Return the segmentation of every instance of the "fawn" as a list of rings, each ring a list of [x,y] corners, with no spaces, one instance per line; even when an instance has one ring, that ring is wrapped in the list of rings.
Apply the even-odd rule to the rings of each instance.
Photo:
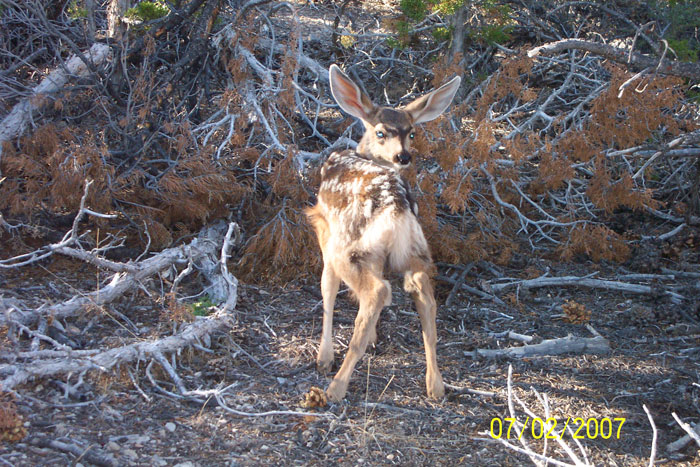
[[[319,371],[326,373],[330,371],[333,361],[332,327],[335,299],[342,279],[360,302],[352,337],[344,362],[326,391],[327,399],[338,402],[344,398],[352,372],[368,346],[376,341],[376,327],[381,309],[391,304],[391,285],[382,277],[385,266],[395,272],[404,273],[404,289],[412,295],[421,321],[427,363],[426,384],[429,397],[438,399],[444,395],[444,384],[437,364],[436,349],[436,304],[430,277],[434,267],[426,240],[417,218],[417,205],[412,197],[407,181],[400,174],[401,170],[409,166],[412,158],[410,146],[414,136],[414,125],[433,120],[442,114],[451,103],[462,79],[456,77],[441,87],[417,99],[402,109],[376,106],[338,66],[332,64],[329,71],[331,93],[341,109],[362,121],[366,130],[356,149],[332,153],[323,166],[317,204],[305,211],[315,230],[321,248],[324,266],[321,281],[323,301],[323,326],[317,364]]]

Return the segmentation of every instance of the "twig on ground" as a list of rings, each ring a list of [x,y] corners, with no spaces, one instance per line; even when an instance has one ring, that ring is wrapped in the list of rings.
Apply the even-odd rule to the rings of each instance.
[[[514,401],[515,399],[519,404],[521,409],[528,414],[528,420],[533,420],[536,418],[542,420],[542,431],[549,433],[552,429],[548,416],[540,417],[529,409],[514,393],[512,385],[512,365],[509,365],[508,371],[507,388],[507,400],[509,413],[515,424],[516,432],[521,431],[517,437],[522,447],[516,445],[508,442],[503,436],[496,439],[507,448],[527,455],[535,465],[542,466],[549,464],[568,467],[573,466],[578,467],[591,465],[588,461],[585,451],[582,446],[578,444],[579,449],[584,457],[585,461],[581,461],[574,451],[564,442],[562,433],[554,437],[558,444],[566,453],[574,464],[563,462],[546,455],[546,446],[544,453],[540,454],[533,451],[522,434],[526,427],[517,417]],[[545,413],[549,413],[549,408],[545,398],[542,398],[533,387],[532,390],[540,401],[544,404]]]
[[[449,383],[444,383],[445,387],[449,389],[452,393],[457,394],[468,394],[486,397],[494,397],[498,394],[496,392],[480,390],[460,387]]]
[[[484,299],[493,301],[501,305],[506,305],[500,298],[496,296],[462,283],[459,288],[464,290],[470,293],[478,296]],[[457,281],[449,277],[441,275],[436,275],[434,280],[445,282],[452,284],[456,287]]]
[[[72,454],[86,461],[99,466],[114,467],[120,465],[114,457],[106,453],[93,445],[84,447],[74,442],[72,443],[61,440],[38,437],[33,437],[28,440],[28,444],[44,448],[49,448]]]
[[[652,416],[647,407],[645,403],[642,406],[647,416],[652,428],[652,442],[650,455],[649,460],[649,467],[653,467],[656,455],[657,439],[657,429]]]
[[[503,331],[505,332],[493,333],[489,333],[489,336],[496,338],[502,338],[506,337],[510,339],[525,343],[529,343],[534,339],[532,336],[520,334],[513,331]]]
[[[679,416],[674,412],[672,412],[672,416],[678,424],[687,434],[681,438],[671,443],[669,443],[666,449],[670,452],[674,452],[679,450],[692,441],[695,441],[698,446],[700,446],[700,424],[696,424],[693,428],[687,423],[681,420]]]

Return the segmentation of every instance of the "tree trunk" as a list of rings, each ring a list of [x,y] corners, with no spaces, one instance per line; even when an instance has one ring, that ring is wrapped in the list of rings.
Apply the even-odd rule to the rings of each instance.
[[[95,39],[96,32],[95,13],[95,0],[85,0],[85,4],[87,12],[87,22],[88,36],[90,43],[94,43]]]
[[[452,43],[450,46],[450,56],[453,61],[456,56],[464,53],[465,29],[465,25],[467,13],[467,7],[462,5],[456,12],[452,19],[453,28]]]
[[[120,40],[125,34],[127,27],[123,20],[124,15],[129,7],[129,0],[111,0],[107,11],[108,23],[108,36],[117,40]]]

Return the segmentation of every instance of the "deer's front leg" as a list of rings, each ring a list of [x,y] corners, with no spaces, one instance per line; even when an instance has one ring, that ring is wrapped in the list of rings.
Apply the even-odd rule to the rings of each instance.
[[[325,264],[322,275],[321,285],[323,300],[323,319],[322,332],[317,361],[317,369],[324,374],[330,372],[333,362],[334,357],[332,335],[333,317],[335,301],[339,287],[340,280],[331,265]]]

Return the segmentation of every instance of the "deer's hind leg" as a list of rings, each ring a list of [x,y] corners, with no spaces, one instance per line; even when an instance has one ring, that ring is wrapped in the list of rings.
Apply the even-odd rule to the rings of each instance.
[[[329,226],[321,208],[317,205],[312,208],[307,209],[306,213],[316,232],[323,258],[324,266],[321,282],[321,289],[323,300],[323,319],[322,332],[317,359],[317,368],[324,373],[330,372],[333,362],[333,353],[332,330],[334,307],[340,280],[333,266],[333,245],[328,245],[331,239]]]
[[[340,279],[330,263],[325,262],[321,282],[321,288],[323,299],[323,319],[322,332],[317,361],[317,367],[320,372],[327,373],[331,371],[334,357],[332,335],[333,317],[335,301],[339,287]]]
[[[436,320],[436,304],[434,293],[429,274],[433,267],[431,260],[418,257],[413,257],[408,264],[410,268],[404,275],[404,289],[410,293],[415,303],[421,322],[426,358],[426,384],[428,396],[436,399],[444,396],[444,383],[437,363],[436,346],[437,341]]]
[[[390,284],[382,278],[381,268],[374,268],[368,265],[349,264],[341,276],[357,296],[359,303],[359,308],[354,327],[353,335],[349,344],[348,350],[342,365],[327,389],[326,393],[329,400],[337,402],[344,398],[353,371],[356,365],[365,353],[369,342],[372,335],[376,340],[376,327],[382,308],[391,301],[391,291]]]

